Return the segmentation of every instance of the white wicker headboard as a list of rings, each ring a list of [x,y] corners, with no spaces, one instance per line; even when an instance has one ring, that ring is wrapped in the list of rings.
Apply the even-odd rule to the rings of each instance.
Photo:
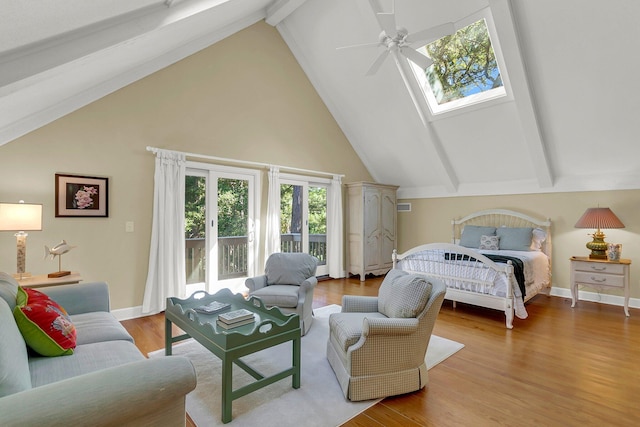
[[[452,243],[459,244],[461,233],[464,225],[471,225],[501,227],[527,227],[540,228],[544,230],[547,236],[542,245],[542,250],[551,260],[551,252],[552,248],[551,241],[551,220],[548,218],[544,220],[532,217],[522,213],[505,209],[493,209],[489,210],[485,210],[472,213],[460,219],[456,219],[452,220]]]

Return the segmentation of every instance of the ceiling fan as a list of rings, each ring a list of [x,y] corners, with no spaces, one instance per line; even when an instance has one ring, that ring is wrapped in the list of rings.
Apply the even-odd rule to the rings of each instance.
[[[456,31],[453,23],[448,23],[433,27],[410,34],[405,28],[396,26],[395,11],[395,0],[392,3],[392,11],[388,13],[384,12],[378,10],[377,0],[369,0],[381,29],[378,42],[342,47],[337,49],[343,49],[378,46],[379,47],[384,47],[384,50],[373,63],[366,74],[371,75],[376,73],[389,55],[391,53],[398,62],[400,55],[410,60],[424,70],[430,66],[433,62],[430,58],[414,49],[411,45],[416,45],[423,46],[430,42],[454,33]]]

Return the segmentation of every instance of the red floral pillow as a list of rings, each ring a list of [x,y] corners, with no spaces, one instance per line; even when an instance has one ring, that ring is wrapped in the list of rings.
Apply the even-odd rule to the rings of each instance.
[[[56,356],[73,354],[73,350],[76,346],[76,330],[66,311],[58,304],[43,293],[33,289],[19,287],[14,312],[15,320],[28,346],[33,350],[43,356]]]

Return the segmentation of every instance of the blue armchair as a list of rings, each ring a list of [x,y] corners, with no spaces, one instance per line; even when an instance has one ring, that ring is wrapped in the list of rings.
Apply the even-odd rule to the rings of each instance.
[[[306,253],[274,253],[267,259],[264,275],[246,279],[245,285],[249,290],[249,295],[259,297],[267,307],[277,306],[283,313],[295,313],[299,315],[302,336],[306,333],[311,326],[313,319],[312,305],[313,301],[313,292],[317,282],[315,275],[318,259]]]

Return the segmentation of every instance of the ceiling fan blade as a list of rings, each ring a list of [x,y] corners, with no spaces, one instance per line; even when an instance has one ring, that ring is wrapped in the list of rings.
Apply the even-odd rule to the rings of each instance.
[[[395,13],[376,13],[376,16],[380,25],[382,29],[388,36],[393,37],[397,32],[395,17]]]
[[[386,59],[389,53],[389,51],[388,50],[384,50],[378,57],[374,62],[369,69],[366,74],[368,76],[374,75],[379,69]]]
[[[399,48],[399,52],[417,65],[424,70],[433,64],[433,60],[430,58],[418,52],[412,48],[408,47],[404,47],[400,49]]]
[[[339,47],[336,48],[336,50],[348,49],[357,48],[372,47],[376,47],[380,46],[380,42],[375,42],[373,43],[367,43],[363,44],[351,45]]]
[[[430,42],[437,40],[451,34],[455,33],[455,27],[453,23],[446,23],[438,26],[429,28],[409,35],[409,44],[415,44],[419,43],[424,46]]]

